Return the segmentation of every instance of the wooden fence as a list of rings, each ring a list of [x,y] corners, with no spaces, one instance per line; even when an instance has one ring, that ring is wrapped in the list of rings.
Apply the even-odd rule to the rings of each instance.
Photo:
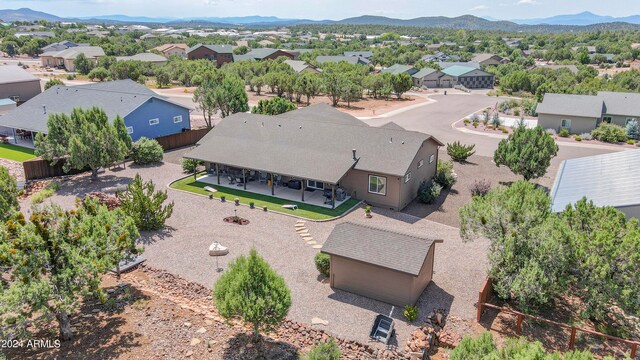
[[[28,160],[23,162],[23,166],[25,175],[25,180],[31,180],[47,178],[60,176],[76,174],[87,170],[72,170],[67,173],[63,171],[64,160],[61,160],[56,163],[56,165],[50,165],[50,162],[46,160],[39,158]]]
[[[156,138],[158,142],[163,148],[166,151],[187,146],[192,145],[196,143],[209,132],[210,129],[203,129],[191,130],[183,132]]]
[[[581,332],[628,345],[631,347],[630,358],[635,360],[637,352],[640,347],[640,342],[616,337],[602,333],[593,330],[576,327],[532,315],[522,313],[518,311],[489,303],[493,289],[493,285],[491,279],[487,278],[479,292],[477,307],[477,322],[480,322],[482,314],[484,308],[489,308],[517,316],[516,329],[516,334],[521,336],[522,328],[522,323],[525,318],[531,319],[535,321],[547,323],[565,329],[570,330],[570,340],[568,346],[568,350],[574,350],[575,343],[577,332]]]

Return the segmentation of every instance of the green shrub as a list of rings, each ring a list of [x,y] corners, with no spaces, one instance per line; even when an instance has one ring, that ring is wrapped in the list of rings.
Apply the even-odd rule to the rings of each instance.
[[[626,125],[626,126],[625,130],[628,138],[631,139],[639,139],[640,137],[640,125],[637,120],[633,119],[631,119]]]
[[[417,307],[413,305],[406,305],[404,308],[403,313],[404,317],[410,322],[412,322],[418,317],[419,311]]]
[[[147,182],[143,182],[139,174],[136,174],[135,178],[128,186],[127,191],[117,195],[121,201],[121,207],[128,215],[132,217],[139,230],[158,230],[163,228],[166,220],[172,215],[174,205],[173,201],[165,206],[162,205],[168,197],[166,191],[155,191],[155,186],[151,180]]]
[[[475,146],[474,144],[470,145],[463,145],[458,140],[453,143],[447,143],[447,153],[454,161],[463,162],[465,161],[476,152],[474,150]]]
[[[157,141],[153,139],[149,139],[144,136],[137,141],[133,143],[131,157],[133,161],[137,164],[142,165],[154,163],[161,162],[163,157],[163,149]]]
[[[317,270],[322,274],[328,277],[330,274],[330,257],[328,254],[322,253],[320,252],[315,255],[314,260]]]
[[[473,122],[472,124],[474,128],[477,128],[478,126],[478,122]]]
[[[73,80],[77,77],[73,74],[70,74],[66,76],[67,80]]]
[[[565,128],[563,128],[563,130],[562,128],[558,134],[559,138],[560,137],[566,138],[569,137],[569,131]]]
[[[596,139],[601,141],[610,143],[623,142],[627,140],[627,135],[626,131],[623,127],[613,124],[606,123],[602,123],[590,133]]]
[[[341,356],[341,352],[339,347],[332,337],[327,343],[320,343],[311,348],[304,358],[306,360],[339,360]]]
[[[514,109],[514,116],[520,116],[521,112],[520,114],[520,109]]]
[[[47,90],[52,87],[57,85],[64,86],[64,84],[61,79],[53,78],[45,83],[44,88],[44,90]]]
[[[469,124],[470,122],[470,120],[465,118],[464,121],[463,119],[464,124]]]
[[[56,181],[51,181],[44,188],[33,195],[32,194],[31,203],[34,204],[40,204],[46,199],[54,195],[59,189],[59,185]]]
[[[483,179],[476,179],[470,187],[470,191],[473,197],[474,196],[484,196],[490,191],[491,187],[491,183],[489,180]]]
[[[434,178],[435,182],[439,184],[444,188],[451,188],[456,182],[456,176],[453,170],[453,161],[446,161],[438,160],[437,166],[437,170],[436,174]]]
[[[582,138],[579,136],[574,136],[574,139],[577,141],[582,141]]]
[[[501,132],[506,134],[507,132],[508,134],[508,130],[505,128],[501,128],[501,130],[500,128]]]
[[[442,187],[441,185],[434,181],[424,181],[420,186],[418,192],[418,197],[423,203],[430,204],[436,201],[439,197],[441,193]]]
[[[627,140],[626,143],[630,145],[634,145],[635,143],[635,141],[631,139]]]
[[[197,160],[184,158],[183,160],[182,158],[181,164],[182,168],[185,173],[194,173],[197,169],[198,166],[202,165],[202,162]]]

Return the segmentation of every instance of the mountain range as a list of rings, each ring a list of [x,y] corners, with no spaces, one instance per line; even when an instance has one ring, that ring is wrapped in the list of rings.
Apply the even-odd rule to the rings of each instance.
[[[412,19],[399,19],[380,16],[367,15],[338,20],[285,19],[272,16],[214,17],[173,18],[169,17],[149,17],[118,15],[105,15],[77,18],[66,18],[26,8],[13,10],[9,9],[0,10],[0,18],[4,21],[30,21],[45,20],[50,22],[69,21],[80,21],[90,23],[125,24],[138,23],[173,26],[221,26],[270,27],[299,25],[304,24],[334,24],[402,26],[478,30],[493,30],[535,32],[582,31],[628,29],[640,29],[640,16],[636,15],[619,18],[608,16],[602,16],[587,12],[570,15],[562,15],[546,18],[535,19],[503,20],[466,15],[455,17],[436,16],[432,17],[420,17]]]

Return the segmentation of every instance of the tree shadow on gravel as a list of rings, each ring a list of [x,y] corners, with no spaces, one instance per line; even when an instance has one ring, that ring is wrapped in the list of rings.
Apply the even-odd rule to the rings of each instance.
[[[155,231],[140,231],[140,236],[138,242],[143,245],[150,245],[160,241],[173,238],[173,233],[176,229],[171,226],[165,226],[163,229]]]
[[[91,192],[103,192],[105,188],[110,188],[126,186],[132,181],[132,177],[122,177],[111,175],[99,175],[97,181],[92,181],[89,173],[88,175],[72,179],[68,179],[62,182],[60,188],[56,193],[57,195],[66,196],[72,196],[82,197]]]
[[[298,348],[289,343],[275,340],[262,336],[258,342],[254,342],[252,334],[239,333],[228,340],[229,347],[223,352],[223,359],[228,360],[265,360],[269,359],[296,360],[299,358]]]

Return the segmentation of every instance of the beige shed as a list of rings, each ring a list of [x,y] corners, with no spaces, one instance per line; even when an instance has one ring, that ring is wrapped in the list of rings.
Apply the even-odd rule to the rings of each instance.
[[[332,287],[395,305],[402,306],[415,303],[432,279],[434,260],[435,243],[442,241],[419,237],[372,226],[346,222],[337,225],[323,245],[322,252],[330,255],[330,283]]]

